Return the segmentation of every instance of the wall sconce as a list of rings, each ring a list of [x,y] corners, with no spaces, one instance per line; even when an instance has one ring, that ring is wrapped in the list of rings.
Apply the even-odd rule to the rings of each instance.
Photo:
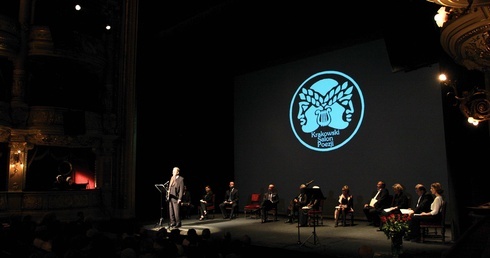
[[[457,92],[456,82],[448,81],[445,74],[441,74],[438,79],[447,86],[451,87],[452,91],[447,93],[448,96],[453,96],[457,101],[454,105],[459,104],[460,111],[467,117],[467,121],[475,126],[484,121],[490,120],[490,107],[489,92],[483,89],[479,89],[478,87],[473,88],[470,92],[464,91],[462,95]]]
[[[13,176],[18,173],[16,172],[22,171],[24,166],[23,161],[23,154],[21,150],[18,150],[12,154],[10,163],[11,171],[14,173],[10,176]]]

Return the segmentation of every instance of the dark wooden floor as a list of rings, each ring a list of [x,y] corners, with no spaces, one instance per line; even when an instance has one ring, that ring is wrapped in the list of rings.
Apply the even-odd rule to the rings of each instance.
[[[220,237],[229,231],[233,238],[239,238],[245,235],[249,235],[253,248],[272,250],[279,255],[306,254],[310,257],[357,257],[359,246],[366,245],[372,247],[376,257],[391,257],[391,242],[382,231],[377,231],[376,227],[368,226],[366,221],[355,221],[354,226],[334,227],[333,219],[324,219],[323,224],[315,227],[299,227],[295,224],[284,223],[285,217],[279,217],[277,221],[263,223],[258,219],[244,218],[244,214],[240,214],[239,218],[231,220],[222,219],[219,214],[213,219],[200,221],[195,218],[183,220],[180,234],[186,234],[188,229],[193,228],[200,234],[203,228],[209,228],[214,237]],[[421,258],[440,257],[452,247],[451,231],[449,227],[446,231],[445,243],[442,242],[440,237],[429,238],[423,243],[404,241],[403,249],[406,257],[417,257]],[[157,232],[169,222],[164,220],[161,226],[158,220],[153,224],[146,225],[146,229]]]

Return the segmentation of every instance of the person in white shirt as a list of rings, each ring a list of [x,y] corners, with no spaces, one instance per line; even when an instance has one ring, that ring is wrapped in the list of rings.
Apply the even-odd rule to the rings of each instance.
[[[412,216],[412,218],[409,223],[410,232],[409,237],[410,240],[416,242],[420,242],[420,221],[436,221],[441,219],[441,209],[444,201],[442,195],[444,191],[440,183],[436,182],[431,184],[430,191],[435,197],[430,207],[430,211],[426,212],[422,212],[418,214]]]

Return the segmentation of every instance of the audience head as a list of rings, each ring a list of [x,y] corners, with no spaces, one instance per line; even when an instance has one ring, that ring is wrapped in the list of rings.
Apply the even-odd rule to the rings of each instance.
[[[188,228],[187,235],[190,236],[197,236],[197,232],[195,228],[190,228],[189,230]]]
[[[206,239],[210,239],[211,237],[211,232],[209,228],[205,228],[203,229],[201,234],[202,238]]]
[[[244,235],[240,238],[240,240],[242,244],[242,245],[247,246],[245,247],[251,246],[251,239],[249,235],[246,234]]]

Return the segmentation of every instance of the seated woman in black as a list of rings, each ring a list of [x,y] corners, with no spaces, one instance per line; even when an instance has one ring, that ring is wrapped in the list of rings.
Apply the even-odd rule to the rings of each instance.
[[[207,219],[207,207],[210,206],[214,205],[213,200],[213,192],[210,186],[208,185],[206,186],[205,187],[205,193],[203,197],[200,201],[199,213],[200,215],[199,220]]]
[[[391,202],[391,207],[387,208],[382,211],[382,215],[388,215],[392,213],[400,213],[400,209],[409,209],[410,207],[410,203],[408,195],[404,192],[404,188],[401,184],[397,183],[392,186],[392,188],[395,194]]]
[[[399,214],[401,213],[400,209],[403,209],[408,210],[410,207],[410,203],[408,195],[404,192],[404,188],[401,184],[397,183],[392,186],[393,191],[395,194],[391,202],[391,206],[381,211],[381,215],[379,216],[388,216],[393,213],[397,213]],[[379,230],[381,230],[383,222],[380,222]]]

